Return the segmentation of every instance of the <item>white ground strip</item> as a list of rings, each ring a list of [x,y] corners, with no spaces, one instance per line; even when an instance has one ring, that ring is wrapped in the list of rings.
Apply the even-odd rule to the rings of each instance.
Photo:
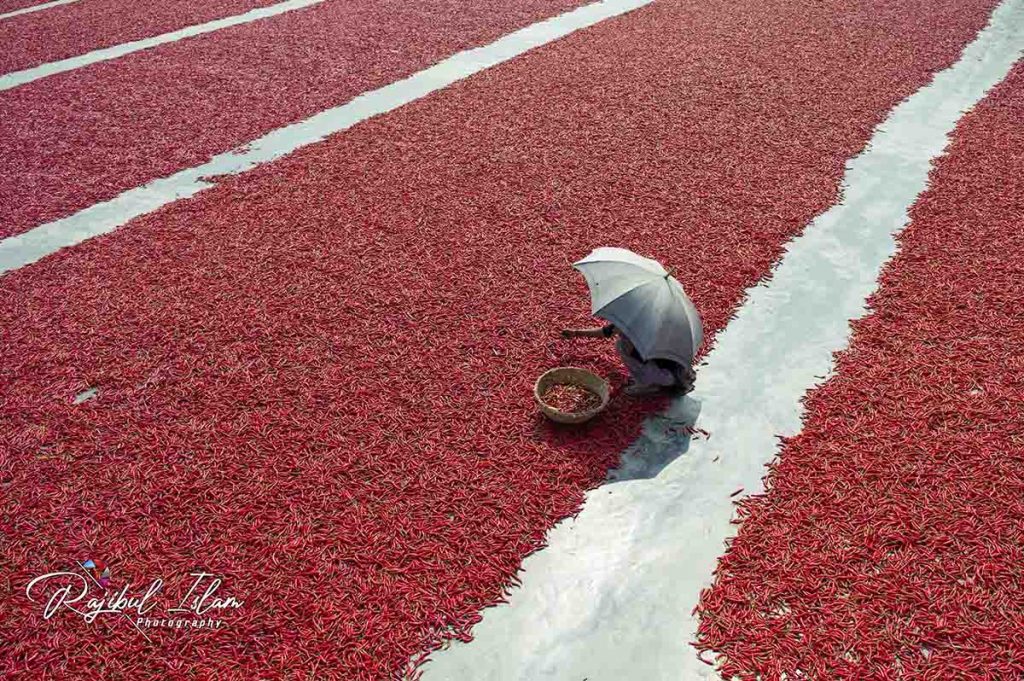
[[[326,0],[288,0],[277,4],[251,10],[245,13],[187,27],[152,37],[92,51],[82,55],[48,63],[0,76],[0,91],[11,89],[42,78],[84,67],[92,64],[115,59],[132,53],[238,25],[244,24],[322,3]]]
[[[31,13],[59,6],[71,4],[80,0],[55,0],[53,1],[31,6],[8,12],[0,15],[0,20]]]
[[[958,62],[893,110],[875,132],[867,150],[847,164],[842,202],[816,218],[790,246],[770,280],[750,290],[737,316],[720,335],[699,374],[696,392],[674,403],[665,415],[646,422],[643,437],[626,452],[619,480],[591,492],[580,515],[558,525],[549,534],[549,546],[524,561],[521,587],[511,593],[509,603],[487,610],[471,644],[456,644],[435,654],[425,669],[425,681],[668,681],[715,677],[713,669],[698,661],[691,646],[697,623],[691,612],[734,528],[730,524],[733,491],[760,492],[764,465],[777,454],[776,434],[794,435],[801,429],[801,397],[832,369],[832,353],[846,346],[850,319],[861,316],[883,265],[895,252],[894,236],[906,225],[908,208],[925,187],[931,161],[941,154],[960,115],[1003,79],[1024,48],[1024,0],[1005,0]],[[697,424],[712,436],[691,441],[673,433],[673,426],[691,423],[699,412]]]
[[[106,202],[96,204],[65,218],[41,225],[19,235],[0,240],[0,274],[25,266],[61,249],[112,231],[134,218],[153,211],[176,200],[189,197],[215,185],[208,177],[241,173],[291,153],[374,116],[390,111],[533,49],[600,22],[649,4],[652,0],[602,0],[515,31],[485,46],[460,52],[405,79],[360,95],[344,105],[326,110],[305,120],[273,131],[240,147],[216,156],[206,163],[127,191]]]

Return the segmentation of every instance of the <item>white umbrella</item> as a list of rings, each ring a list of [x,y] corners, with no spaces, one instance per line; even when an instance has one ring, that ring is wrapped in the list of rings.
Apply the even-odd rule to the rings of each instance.
[[[668,359],[688,367],[703,339],[703,331],[700,316],[682,287],[660,263],[622,248],[601,247],[573,265],[586,279],[592,298],[592,314],[610,322],[627,337],[645,361],[657,358]]]

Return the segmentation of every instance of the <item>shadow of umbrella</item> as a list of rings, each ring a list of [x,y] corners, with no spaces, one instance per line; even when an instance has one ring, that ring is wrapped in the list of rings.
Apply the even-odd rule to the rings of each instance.
[[[641,434],[633,444],[623,452],[619,466],[609,471],[606,477],[606,484],[630,480],[654,478],[673,461],[687,451],[693,435],[693,429],[700,414],[701,402],[684,395],[679,401],[670,408],[645,420],[643,424]]]

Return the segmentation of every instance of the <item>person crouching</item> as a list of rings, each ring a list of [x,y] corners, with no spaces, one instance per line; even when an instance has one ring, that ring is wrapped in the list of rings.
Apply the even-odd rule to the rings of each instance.
[[[624,389],[625,393],[632,396],[654,395],[659,393],[684,394],[692,391],[696,376],[692,368],[671,360],[661,358],[643,359],[631,341],[611,323],[602,327],[589,329],[566,329],[562,331],[563,338],[610,338],[617,335],[616,348],[621,359],[629,371],[632,380]]]

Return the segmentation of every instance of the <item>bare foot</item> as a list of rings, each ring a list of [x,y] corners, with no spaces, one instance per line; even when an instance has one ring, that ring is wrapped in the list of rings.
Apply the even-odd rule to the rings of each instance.
[[[643,384],[632,383],[624,387],[623,392],[627,395],[633,397],[642,397],[655,395],[661,392],[662,388],[660,386]]]

